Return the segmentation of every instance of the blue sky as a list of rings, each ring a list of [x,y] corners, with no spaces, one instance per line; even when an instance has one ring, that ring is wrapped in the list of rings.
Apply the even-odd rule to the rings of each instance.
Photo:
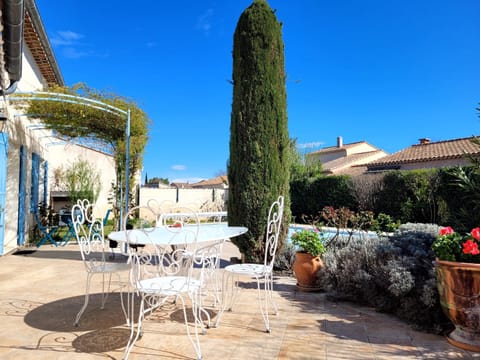
[[[296,138],[302,153],[337,144],[336,137],[342,135],[344,143],[365,141],[392,154],[417,142],[423,136],[438,141],[480,134],[480,120],[477,108],[480,102],[480,20],[480,0],[336,0],[268,0],[283,27],[287,81],[289,137]],[[239,17],[253,0],[201,0],[169,1],[149,0],[138,2],[115,0],[37,0],[37,5],[66,84],[85,82],[92,88],[111,91],[135,100],[153,122],[145,155],[143,176],[167,178],[171,181],[194,181],[211,178],[225,171],[229,153],[229,136],[232,95],[232,62],[233,34]]]

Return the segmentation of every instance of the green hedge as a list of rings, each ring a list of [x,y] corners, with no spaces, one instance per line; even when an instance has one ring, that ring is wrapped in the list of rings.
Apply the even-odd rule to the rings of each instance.
[[[351,179],[347,176],[330,176],[328,177],[322,177],[301,179],[292,181],[290,185],[291,209],[293,220],[300,223],[303,215],[311,216],[318,216],[321,210],[326,206],[332,206],[336,208],[343,207],[347,207],[353,210],[357,210],[358,206],[353,193]]]
[[[359,202],[359,192],[368,187],[368,175],[365,182],[352,181],[349,176],[334,176],[296,179],[291,182],[290,187],[292,216],[294,222],[302,222],[303,217],[312,218],[318,217],[320,211],[326,206],[331,206],[335,208],[346,207],[354,211],[365,210],[373,211],[374,215],[385,214],[402,223],[433,223],[443,225],[449,225],[460,231],[468,231],[472,228],[480,225],[480,168],[475,166],[435,169],[429,169],[405,171],[393,171],[385,172],[379,184],[371,187],[369,209]]]

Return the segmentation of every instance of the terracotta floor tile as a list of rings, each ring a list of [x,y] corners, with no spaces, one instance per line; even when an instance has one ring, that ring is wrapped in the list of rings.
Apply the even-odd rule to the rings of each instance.
[[[480,359],[480,353],[472,353],[453,347],[443,337],[414,331],[408,325],[393,317],[350,303],[327,301],[324,293],[309,293],[297,291],[294,278],[276,277],[275,297],[280,313],[270,316],[272,332],[267,334],[258,307],[256,288],[248,283],[241,292],[233,312],[225,312],[219,327],[207,329],[207,334],[200,337],[204,360],[228,360],[317,359],[321,360],[364,359],[380,360],[427,359]],[[100,310],[100,279],[94,278],[90,303],[78,327],[73,326],[73,320],[84,299],[85,275],[77,246],[73,244],[63,248],[44,246],[32,254],[24,256],[8,255],[0,257],[0,359],[50,359],[71,360],[103,358],[121,359],[130,333],[120,309],[120,299],[117,293],[111,295],[104,310]],[[187,337],[182,311],[172,306],[158,311],[146,321],[144,335],[134,346],[130,359],[195,359],[195,354]],[[219,309],[209,308],[214,318]],[[231,257],[227,252],[225,260]],[[123,261],[119,255],[116,261]]]

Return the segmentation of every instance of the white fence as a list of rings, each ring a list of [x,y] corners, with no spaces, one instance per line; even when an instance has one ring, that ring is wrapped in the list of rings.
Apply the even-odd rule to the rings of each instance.
[[[139,205],[147,205],[147,202],[152,199],[161,204],[169,203],[175,205],[188,206],[193,210],[205,212],[209,211],[216,212],[226,210],[226,203],[228,195],[228,190],[224,189],[188,189],[166,188],[153,188],[141,187],[139,194]]]

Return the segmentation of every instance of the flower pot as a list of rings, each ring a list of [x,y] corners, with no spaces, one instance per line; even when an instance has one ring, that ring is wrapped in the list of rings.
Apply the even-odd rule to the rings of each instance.
[[[447,340],[452,344],[463,349],[480,352],[480,264],[444,261],[436,259],[435,263],[437,276],[437,283],[442,309],[455,326],[455,329],[447,336]]]
[[[316,291],[321,289],[316,285],[318,271],[323,267],[323,263],[320,257],[318,256],[315,257],[308,253],[297,252],[295,256],[295,260],[293,264],[293,270],[295,274],[297,281],[297,288],[302,291]]]

